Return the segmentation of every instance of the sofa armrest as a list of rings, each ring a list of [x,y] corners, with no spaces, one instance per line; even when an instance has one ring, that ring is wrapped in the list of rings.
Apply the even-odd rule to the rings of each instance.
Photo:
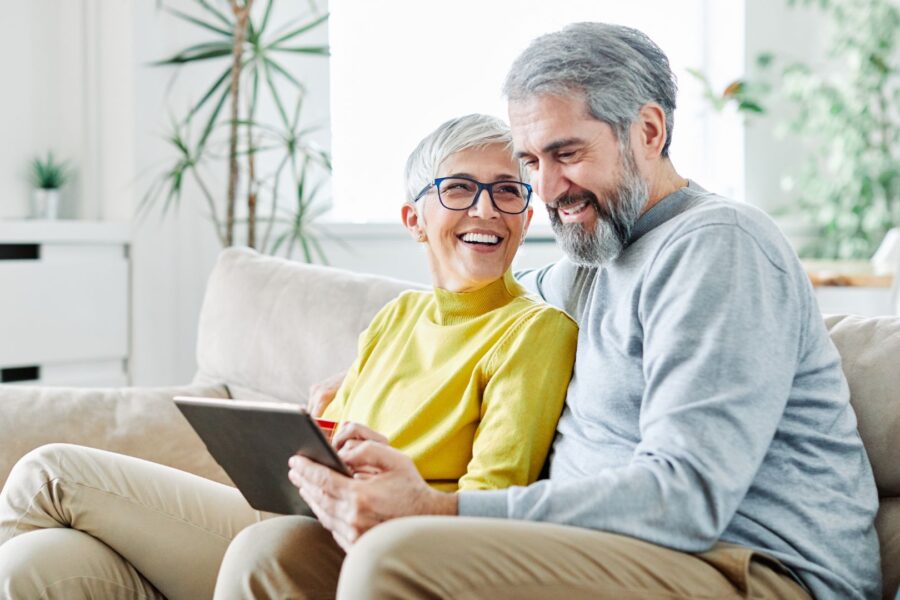
[[[148,388],[78,388],[0,385],[0,487],[17,460],[30,450],[47,443],[59,442],[79,444],[130,455],[191,472],[216,481],[231,484],[229,479],[208,453],[203,443],[180,413],[172,401],[174,395],[204,396],[228,398],[225,386],[195,386]]]

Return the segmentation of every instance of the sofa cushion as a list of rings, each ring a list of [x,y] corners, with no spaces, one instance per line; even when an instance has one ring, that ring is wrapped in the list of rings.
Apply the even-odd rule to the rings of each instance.
[[[234,397],[253,399],[270,397],[284,401],[305,402],[310,385],[347,368],[356,356],[358,337],[381,307],[405,289],[422,286],[406,282],[319,266],[314,266],[261,255],[247,248],[234,248],[223,251],[209,279],[200,318],[197,348],[198,373],[195,382],[225,382]]]
[[[828,316],[826,324],[842,358],[842,365],[850,387],[851,401],[857,415],[860,433],[870,459],[881,497],[900,496],[900,462],[897,458],[900,441],[900,318],[890,317]]]
[[[876,521],[876,528],[880,539],[883,579],[883,597],[893,599],[900,585],[900,498],[886,498],[881,501]]]
[[[0,441],[0,486],[5,481],[11,468],[19,458],[40,445],[57,442],[79,444],[134,456],[194,473],[221,483],[230,483],[229,478],[208,453],[203,443],[180,413],[172,401],[174,395],[228,397],[223,386],[202,387],[194,386],[156,388],[74,388],[6,385],[0,387]]]

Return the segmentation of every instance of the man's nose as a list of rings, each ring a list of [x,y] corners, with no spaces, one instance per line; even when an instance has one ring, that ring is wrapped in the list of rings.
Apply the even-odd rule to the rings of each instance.
[[[487,189],[483,188],[477,193],[474,204],[470,209],[470,215],[485,219],[490,219],[499,217],[499,213],[494,206]]]
[[[535,192],[545,204],[553,204],[556,200],[566,189],[566,185],[563,177],[556,165],[543,163],[539,167],[531,172],[531,180],[533,183]]]

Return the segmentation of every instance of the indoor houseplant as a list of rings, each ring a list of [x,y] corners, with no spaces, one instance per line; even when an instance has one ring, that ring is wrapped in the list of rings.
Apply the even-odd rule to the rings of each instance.
[[[298,54],[328,56],[328,46],[302,44],[303,35],[325,24],[327,16],[316,9],[316,2],[302,3],[283,0],[280,5],[305,14],[277,28],[271,18],[277,0],[195,0],[193,15],[160,4],[165,11],[201,30],[210,37],[154,64],[182,69],[198,63],[219,62],[222,67],[198,100],[181,117],[173,117],[167,140],[174,151],[174,159],[145,194],[142,206],[144,210],[161,201],[164,212],[179,201],[188,178],[198,186],[220,243],[225,247],[240,242],[265,252],[291,253],[298,247],[307,261],[324,258],[313,219],[326,209],[319,196],[331,168],[329,155],[309,140],[310,129],[300,128],[300,116],[306,89],[300,76],[282,65],[284,57]],[[227,182],[222,187],[210,185],[203,173],[206,165],[224,161],[227,165]],[[275,122],[264,122],[258,110],[263,101],[275,107]],[[287,182],[291,191],[288,203],[282,196]],[[271,167],[264,173],[264,164]]]
[[[59,213],[60,190],[68,180],[70,175],[69,168],[66,163],[60,162],[55,159],[52,152],[48,152],[45,159],[37,157],[32,160],[30,167],[30,181],[33,187],[31,213],[32,218],[43,219],[56,219]]]
[[[799,214],[810,230],[812,241],[799,249],[803,257],[837,259],[866,259],[872,256],[890,228],[900,226],[900,96],[900,8],[893,0],[787,0],[788,5],[816,7],[826,18],[826,57],[815,65],[787,61],[767,53],[757,56],[755,72],[728,85],[722,93],[714,92],[701,72],[691,72],[703,82],[710,105],[717,111],[730,104],[747,116],[765,111],[763,103],[785,101],[789,111],[779,128],[782,135],[789,135],[802,144],[808,156],[799,169],[782,177],[782,183],[793,204],[782,212]]]

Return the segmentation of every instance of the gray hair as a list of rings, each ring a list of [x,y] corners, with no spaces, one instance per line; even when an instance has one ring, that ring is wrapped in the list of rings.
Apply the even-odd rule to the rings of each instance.
[[[665,114],[666,136],[661,157],[667,157],[672,137],[674,112],[676,105],[677,82],[665,54],[647,35],[635,29],[619,25],[586,22],[570,24],[561,30],[536,38],[516,60],[508,73],[503,90],[508,100],[521,100],[531,96],[546,94],[563,96],[575,92],[584,94],[590,114],[595,118],[610,125],[620,140],[628,135],[630,126],[645,103],[652,101],[661,106]]]
[[[405,174],[407,202],[412,203],[421,190],[437,177],[439,167],[448,157],[457,152],[472,148],[478,148],[497,143],[506,145],[512,153],[512,140],[509,126],[500,119],[492,116],[480,114],[469,114],[445,122],[421,141],[410,155],[406,163]],[[526,182],[524,168],[519,164],[519,176]]]

